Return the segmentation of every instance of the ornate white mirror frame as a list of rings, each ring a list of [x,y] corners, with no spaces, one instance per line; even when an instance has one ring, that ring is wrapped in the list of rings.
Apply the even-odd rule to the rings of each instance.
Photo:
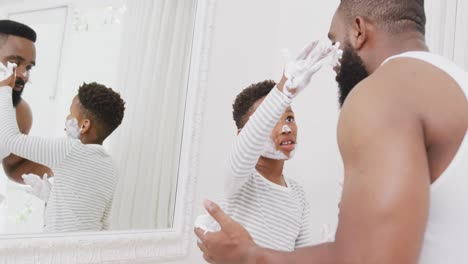
[[[211,38],[216,0],[198,0],[196,14],[194,35],[192,47],[188,88],[185,112],[181,153],[177,187],[176,201],[173,228],[169,229],[128,231],[93,233],[39,234],[23,235],[8,235],[0,237],[0,263],[107,263],[149,263],[164,262],[186,256],[192,239],[193,229],[192,216],[195,187],[198,172],[200,135],[209,59]]]

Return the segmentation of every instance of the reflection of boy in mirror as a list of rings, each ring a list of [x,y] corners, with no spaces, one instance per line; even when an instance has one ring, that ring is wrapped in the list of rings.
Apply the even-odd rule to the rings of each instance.
[[[23,135],[18,129],[15,119],[15,114],[11,105],[12,85],[12,76],[7,80],[0,82],[0,119],[2,123],[0,130],[0,142],[12,153],[50,167],[54,172],[54,183],[49,195],[41,193],[47,201],[47,206],[45,210],[44,227],[45,232],[105,231],[108,227],[108,218],[117,181],[117,173],[110,157],[102,146],[103,142],[120,124],[123,118],[125,107],[120,95],[111,89],[96,83],[84,84],[79,88],[78,93],[73,99],[66,123],[66,131],[68,136],[61,138],[42,138]],[[47,180],[41,181],[39,177],[33,175],[37,181],[30,180],[39,192],[49,187]]]
[[[286,83],[281,90],[274,81],[266,81],[254,84],[245,89],[237,96],[233,106],[233,116],[239,133],[229,157],[227,185],[227,198],[224,204],[225,211],[248,230],[258,245],[267,248],[285,251],[289,251],[312,244],[310,224],[310,210],[303,187],[293,180],[284,176],[283,171],[284,163],[293,156],[297,142],[297,127],[292,109],[290,105],[297,93],[308,85],[313,74],[318,71],[332,50],[319,42],[314,42],[306,48],[296,61],[290,61],[285,68],[285,75],[291,75],[294,82]],[[208,218],[206,226],[215,226]]]
[[[35,46],[36,34],[34,30],[23,24],[9,20],[0,20],[0,62],[6,65],[8,61],[17,64],[16,78],[13,87],[12,99],[16,112],[18,127],[23,134],[28,134],[32,125],[32,114],[29,104],[21,97],[26,84],[29,80],[31,69],[35,66],[36,54]],[[0,159],[2,159],[3,167],[6,174],[10,179],[19,183],[23,183],[22,175],[28,173],[33,173],[41,175],[45,173],[51,174],[50,169],[44,166],[9,153],[0,143]]]

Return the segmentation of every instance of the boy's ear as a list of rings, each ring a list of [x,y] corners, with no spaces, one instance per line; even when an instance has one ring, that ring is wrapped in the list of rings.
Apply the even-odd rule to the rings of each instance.
[[[84,134],[85,133],[89,130],[91,129],[91,120],[89,119],[83,119],[80,126],[79,125],[80,130],[80,134]]]

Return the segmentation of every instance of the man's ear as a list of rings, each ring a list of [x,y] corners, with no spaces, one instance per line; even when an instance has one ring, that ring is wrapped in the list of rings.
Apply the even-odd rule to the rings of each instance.
[[[91,120],[89,119],[83,119],[81,122],[81,124],[79,128],[80,128],[80,134],[84,134],[91,129]]]
[[[351,44],[355,50],[360,50],[368,40],[369,28],[370,25],[368,21],[364,18],[360,16],[357,16],[354,20],[352,27],[352,31],[351,33],[350,40]]]

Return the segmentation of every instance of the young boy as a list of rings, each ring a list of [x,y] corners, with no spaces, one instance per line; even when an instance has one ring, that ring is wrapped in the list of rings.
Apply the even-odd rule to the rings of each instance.
[[[297,125],[294,117],[294,113],[290,105],[291,100],[277,89],[275,81],[264,81],[250,86],[242,91],[237,97],[233,106],[233,115],[239,134],[230,156],[229,163],[229,174],[227,184],[228,197],[223,206],[226,212],[247,229],[258,244],[267,248],[288,251],[311,244],[310,221],[310,210],[303,187],[293,180],[283,175],[284,162],[293,156],[297,142]]]
[[[67,137],[54,139],[50,138],[42,138],[25,135],[19,132],[12,102],[12,85],[14,85],[14,74],[7,79],[0,82],[0,119],[3,123],[0,127],[0,141],[11,153],[50,167],[54,174],[54,183],[47,201],[44,219],[44,232],[69,232],[106,230],[108,226],[108,218],[117,181],[117,173],[110,157],[102,146],[103,141],[121,124],[124,114],[124,102],[117,93],[106,87],[96,83],[84,84],[79,88],[78,93],[73,99],[67,119],[66,126]]]

